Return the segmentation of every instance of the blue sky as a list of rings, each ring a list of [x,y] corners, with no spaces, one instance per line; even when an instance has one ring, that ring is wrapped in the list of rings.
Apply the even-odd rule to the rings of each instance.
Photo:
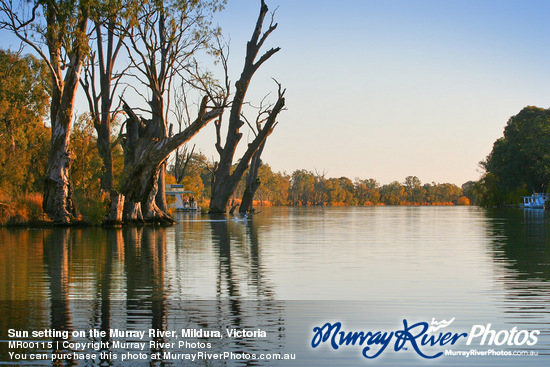
[[[550,104],[550,25],[547,19],[550,9],[549,1],[513,0],[392,0],[388,1],[352,0],[328,1],[266,0],[270,10],[278,8],[275,15],[278,28],[271,36],[266,47],[280,46],[282,50],[263,65],[253,80],[248,98],[257,102],[267,93],[276,91],[272,76],[287,88],[286,99],[288,109],[281,114],[279,124],[268,141],[263,158],[273,169],[290,173],[297,168],[326,172],[327,177],[374,178],[383,184],[415,174],[423,182],[448,182],[459,184],[480,178],[478,163],[491,151],[493,142],[500,136],[509,117],[529,104],[547,108]],[[215,19],[231,39],[231,69],[233,82],[238,78],[246,44],[255,23],[259,8],[259,0],[230,0],[225,10]],[[208,127],[193,141],[208,157],[215,157],[213,127]],[[0,47],[6,47],[10,37],[2,37]],[[243,141],[251,137],[245,130]]]
[[[271,89],[269,77],[276,77],[287,89],[287,110],[280,116],[280,123],[270,138],[263,159],[277,170],[291,171],[301,168],[326,172],[328,177],[373,178],[384,184],[414,174],[424,182],[450,182],[458,184],[479,178],[478,162],[490,152],[494,141],[500,136],[509,117],[518,113],[524,106],[535,105],[546,108],[550,103],[550,28],[546,18],[550,8],[550,2],[540,1],[305,1],[267,0],[270,9],[278,8],[275,17],[279,25],[271,37],[271,44],[283,48],[263,68],[254,81],[252,99]],[[246,39],[251,31],[258,9],[257,1],[230,1],[219,21],[225,32],[231,35],[233,63],[239,64]]]

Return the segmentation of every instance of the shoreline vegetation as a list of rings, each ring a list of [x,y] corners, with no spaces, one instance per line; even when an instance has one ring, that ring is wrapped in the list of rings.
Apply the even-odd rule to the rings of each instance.
[[[261,166],[264,176],[268,171],[272,177],[278,178],[277,182],[264,181],[253,203],[254,209],[261,211],[261,207],[284,206],[468,206],[472,202],[465,194],[464,189],[452,184],[421,184],[419,179],[413,176],[407,177],[404,183],[395,182],[380,186],[374,179],[364,180],[356,179],[354,183],[346,177],[325,179],[317,174],[303,170],[297,170],[290,176],[283,173],[272,173],[268,164]],[[39,193],[17,194],[13,196],[0,193],[0,226],[29,227],[44,227],[60,225],[49,219],[42,208],[43,196]],[[105,220],[109,210],[109,195],[96,196],[92,195],[83,195],[83,188],[77,186],[76,205],[81,214],[70,226],[89,226],[108,225]],[[188,185],[192,186],[196,191],[199,207],[208,208],[209,198],[204,189],[204,183],[199,175],[197,175],[198,182],[188,181]],[[230,203],[230,207],[238,207],[241,203],[239,196],[244,188],[244,181],[238,187]],[[168,174],[168,182],[174,181],[173,175]],[[174,213],[174,209],[170,209],[170,214]],[[307,182],[313,186],[308,188]]]
[[[64,226],[75,227],[92,227],[96,226],[113,227],[121,227],[128,224],[110,224],[102,222],[90,222],[87,218],[81,217],[76,221],[69,224],[62,224],[56,223],[47,217],[47,215],[41,209],[39,213],[32,205],[28,207],[21,206],[16,208],[4,203],[0,203],[0,227],[19,227],[36,228]],[[377,204],[355,205],[351,205],[343,203],[334,203],[330,205],[307,205],[316,207],[323,206],[331,206],[366,207],[403,206],[470,206],[467,204],[455,204],[451,202],[444,202],[442,203],[427,204],[411,203],[406,203],[394,205],[389,205],[382,203]],[[284,205],[275,206],[268,202],[263,202],[259,205],[255,206],[255,210],[261,211],[261,207],[280,207]],[[132,225],[147,225],[147,223],[133,223]],[[209,214],[203,210],[202,214]],[[285,205],[290,207],[292,205]]]

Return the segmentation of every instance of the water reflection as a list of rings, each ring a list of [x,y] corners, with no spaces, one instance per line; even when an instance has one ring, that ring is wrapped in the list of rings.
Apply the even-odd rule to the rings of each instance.
[[[109,335],[110,329],[131,330],[170,330],[197,329],[221,330],[225,335],[225,329],[264,329],[271,337],[259,341],[255,338],[212,340],[204,337],[204,342],[213,342],[211,351],[241,351],[278,350],[285,336],[279,329],[282,319],[283,304],[276,302],[268,281],[264,281],[260,263],[259,234],[253,223],[214,222],[210,224],[210,246],[195,248],[201,256],[215,261],[216,292],[201,299],[194,299],[178,292],[188,279],[174,274],[172,267],[167,272],[167,263],[187,263],[185,247],[196,247],[184,237],[176,234],[174,243],[167,245],[167,238],[174,238],[173,228],[134,227],[121,229],[90,229],[56,228],[42,231],[42,242],[26,241],[31,250],[44,248],[38,259],[42,261],[42,272],[36,272],[31,279],[26,280],[26,287],[42,288],[37,293],[47,294],[46,300],[27,301],[23,307],[14,306],[15,298],[9,296],[21,285],[17,282],[2,281],[1,290],[3,298],[2,313],[7,316],[1,324],[3,334],[9,329],[28,330],[50,329],[69,332],[93,329],[107,331],[104,336],[82,337],[73,335],[72,340],[112,342],[117,339]],[[154,343],[146,348],[149,354],[168,351],[163,345],[175,339],[155,333],[145,338]],[[23,262],[17,267],[3,267],[11,271],[6,274],[11,278],[41,267],[39,263]],[[0,259],[5,263],[13,256],[20,257],[16,261],[28,258],[28,253],[18,254],[17,249],[3,247]],[[6,360],[8,350],[2,342],[2,361]],[[47,315],[40,320],[33,319],[35,313]],[[32,300],[32,292],[18,294]],[[75,365],[79,362],[70,360],[62,365]],[[114,352],[119,350],[105,348],[100,351]],[[161,360],[150,364],[174,362]],[[214,269],[205,268],[200,270],[207,273]],[[62,341],[60,336],[49,340]],[[112,361],[107,359],[104,364],[110,365]],[[203,231],[199,236],[203,237],[208,234]],[[128,337],[126,341],[139,341]],[[208,227],[200,226],[206,232]]]
[[[505,323],[513,325],[523,325],[523,328],[541,330],[541,336],[536,346],[530,349],[537,350],[543,355],[548,355],[550,348],[550,327],[549,323],[550,307],[550,237],[548,212],[541,210],[526,210],[511,209],[507,210],[487,210],[488,233],[492,241],[492,249],[493,261],[497,267],[494,297],[502,309]],[[502,286],[502,293],[498,290]]]
[[[225,220],[216,217],[210,223],[212,234],[212,241],[214,245],[215,255],[218,260],[216,297],[228,297],[233,300],[242,298],[251,299],[274,300],[274,290],[268,279],[264,275],[265,267],[261,262],[260,239],[257,222],[252,220],[242,222],[238,221]]]
[[[404,316],[423,319],[455,317],[466,325],[491,323],[516,325],[543,331],[538,350],[550,351],[550,219],[546,212],[468,208],[282,208],[268,210],[249,221],[236,221],[226,217],[191,216],[180,218],[180,223],[170,228],[134,227],[119,229],[79,228],[56,228],[37,231],[0,229],[0,313],[1,340],[6,340],[6,329],[108,330],[265,329],[269,337],[265,339],[229,339],[199,338],[203,342],[212,342],[212,351],[284,351],[289,342],[305,347],[311,326],[328,319],[346,319],[391,328]],[[169,337],[156,334],[147,337],[147,354],[169,352],[161,343],[174,341]],[[132,337],[117,339],[107,334],[103,336],[71,337],[80,341],[139,341]],[[178,361],[139,361],[148,365],[172,365]],[[0,343],[0,361],[7,361],[7,344]],[[327,362],[317,354],[316,364],[334,364],[335,360]],[[120,365],[105,357],[102,365]],[[55,365],[79,365],[74,361],[64,361]],[[407,354],[399,354],[400,362],[407,362]],[[292,303],[284,299],[317,301]],[[351,355],[349,364],[357,363],[356,355]],[[293,334],[284,328],[293,323]],[[101,351],[116,352],[110,345]],[[331,300],[330,305],[317,300]],[[246,361],[250,365],[262,363]]]
[[[493,245],[492,251],[495,263],[503,265],[518,280],[530,280],[546,282],[550,280],[550,222],[548,214],[542,210],[487,210],[488,236],[492,241]]]

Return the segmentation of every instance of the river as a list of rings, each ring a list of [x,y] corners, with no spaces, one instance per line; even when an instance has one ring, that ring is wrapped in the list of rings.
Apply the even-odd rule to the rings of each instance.
[[[265,365],[307,365],[472,365],[547,366],[550,360],[550,217],[545,211],[510,209],[485,209],[474,207],[285,207],[264,209],[247,221],[196,214],[180,214],[179,223],[171,227],[17,229],[0,228],[0,364],[43,365]],[[341,331],[372,332],[361,345],[346,345],[337,337],[316,335],[326,323],[341,325]],[[421,338],[399,341],[398,332],[409,329],[409,335],[421,334],[424,325],[435,326],[442,321],[451,323],[432,334],[450,333],[449,340],[422,344]]]

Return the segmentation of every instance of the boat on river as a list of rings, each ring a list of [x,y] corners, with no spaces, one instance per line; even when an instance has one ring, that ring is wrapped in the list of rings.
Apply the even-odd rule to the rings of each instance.
[[[544,209],[549,199],[549,195],[546,193],[534,193],[534,194],[530,196],[526,196],[522,197],[523,199],[523,203],[519,205],[525,209]]]
[[[175,202],[170,204],[169,206],[179,212],[200,212],[201,208],[197,204],[193,196],[194,192],[185,190],[183,185],[179,184],[167,184],[165,192],[167,196],[171,196],[175,198]]]

